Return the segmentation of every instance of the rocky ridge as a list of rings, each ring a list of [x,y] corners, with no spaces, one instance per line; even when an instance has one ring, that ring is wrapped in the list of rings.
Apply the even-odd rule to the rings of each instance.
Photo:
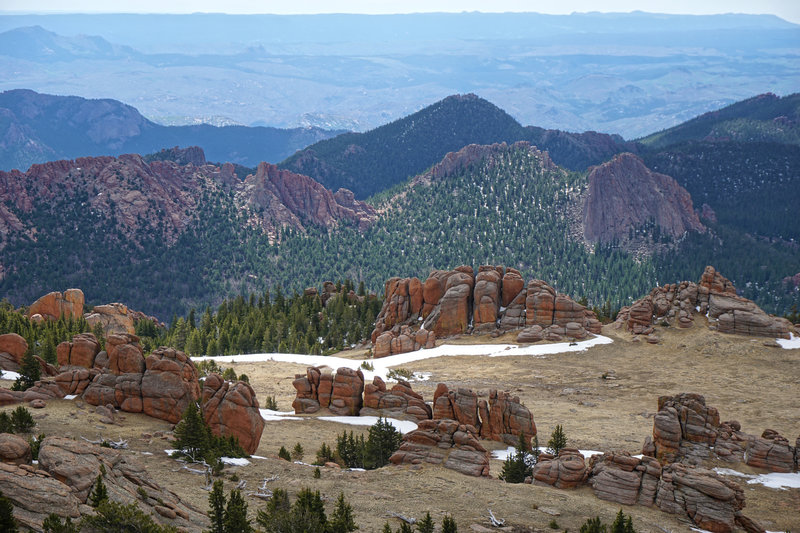
[[[601,326],[594,313],[540,280],[532,280],[526,285],[519,270],[502,266],[481,266],[476,274],[470,266],[461,266],[451,271],[433,270],[423,284],[418,278],[391,278],[385,282],[383,307],[376,318],[375,328],[371,334],[374,358],[433,346],[436,338],[475,332],[486,333],[515,330],[527,327],[539,327],[523,331],[517,339],[521,342],[535,342],[542,339],[561,340],[565,337],[582,340],[590,333],[599,334]]]
[[[623,307],[618,314],[614,327],[618,329],[625,329],[635,334],[647,335],[654,332],[654,324],[664,321],[669,324],[684,328],[692,327],[696,316],[707,316],[709,320],[717,321],[711,327],[723,333],[759,336],[788,338],[795,330],[793,325],[786,319],[765,314],[753,301],[738,296],[732,283],[711,266],[706,266],[699,283],[685,281],[654,288],[648,295],[629,306]]]

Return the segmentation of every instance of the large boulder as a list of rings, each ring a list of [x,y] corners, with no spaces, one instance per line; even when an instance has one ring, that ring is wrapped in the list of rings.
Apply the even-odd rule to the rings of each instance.
[[[202,399],[204,419],[215,435],[232,436],[236,438],[244,450],[249,454],[253,454],[256,450],[260,441],[265,423],[259,412],[259,404],[254,391],[248,383],[240,381],[234,382],[225,381],[217,374],[211,374],[204,382]]]
[[[474,281],[473,275],[465,272],[457,271],[447,278],[447,282],[445,286],[445,292],[439,303],[438,321],[431,328],[426,321],[425,325],[426,329],[432,329],[438,338],[459,334],[467,332],[470,322],[471,303]]]
[[[292,404],[296,414],[312,414],[317,412],[321,408],[318,396],[318,389],[320,381],[320,376],[322,368],[314,367],[308,367],[305,374],[297,374],[292,384],[296,391],[296,397]]]
[[[100,344],[94,334],[90,333],[82,333],[73,336],[72,341],[64,341],[57,346],[57,358],[59,367],[65,367],[76,366],[88,368],[92,368],[95,364],[95,360],[100,351]]]
[[[561,489],[574,488],[586,482],[589,472],[583,456],[578,449],[565,448],[560,450],[558,456],[542,454],[533,470],[533,484],[540,485],[546,485]]]
[[[0,462],[4,463],[17,465],[22,464],[27,464],[31,461],[32,457],[30,446],[27,440],[17,435],[6,433],[0,433]]]
[[[146,369],[142,377],[141,386],[143,407],[142,411],[150,416],[177,423],[190,402],[198,400],[201,396],[197,369],[186,354],[172,348],[161,347],[151,353],[145,360]]]
[[[62,317],[67,318],[78,318],[83,316],[84,296],[83,292],[79,289],[68,289],[64,293],[58,292],[52,292],[45,295],[34,302],[28,309],[27,317],[32,317],[38,315],[47,320],[57,320]]]
[[[334,377],[329,409],[333,413],[342,416],[357,416],[363,404],[364,377],[361,370],[354,370],[343,367],[338,369]]]
[[[109,334],[106,338],[106,351],[108,355],[108,368],[110,372],[117,375],[127,373],[143,373],[145,369],[145,359],[143,354],[143,350],[139,343],[139,339],[135,334]]]
[[[79,507],[81,503],[68,485],[51,476],[47,471],[36,469],[27,465],[15,465],[0,463],[0,492],[11,501],[14,507],[13,512],[14,517],[20,525],[34,531],[41,531],[43,522],[52,512],[61,518],[70,518],[76,521],[81,517]]]
[[[332,413],[343,416],[357,416],[363,405],[364,377],[361,371],[343,367],[338,369],[335,374],[327,367],[308,367],[305,375],[296,375],[293,385],[296,390],[296,397],[292,405],[297,414],[309,414],[317,412],[321,408],[327,407]]]
[[[489,393],[488,403],[484,400],[479,401],[479,412],[481,420],[480,433],[482,438],[506,443],[510,445],[516,445],[519,441],[519,435],[523,435],[528,445],[537,432],[532,413],[520,402],[519,398],[505,391],[499,391],[492,389]]]
[[[489,476],[489,452],[481,446],[474,427],[461,424],[453,420],[426,420],[420,422],[417,429],[404,435],[402,445],[390,458],[390,462],[397,465],[402,464],[418,464],[425,463],[438,464],[466,475],[477,476]]]
[[[762,434],[761,438],[757,438],[750,441],[744,457],[746,464],[754,467],[763,468],[775,472],[789,473],[797,469],[797,465],[795,456],[796,452],[795,448],[789,444],[788,440],[773,430],[766,429]]]
[[[653,441],[655,448],[655,457],[664,464],[674,462],[681,457],[694,456],[701,459],[708,456],[708,449],[714,445],[717,439],[720,422],[719,412],[713,407],[706,406],[705,399],[702,395],[690,393],[682,393],[674,396],[665,396],[659,397],[658,404],[659,409],[654,418]]]
[[[123,303],[112,303],[93,307],[91,312],[86,314],[84,318],[92,328],[101,327],[105,335],[116,334],[135,334],[135,329],[133,315]]]
[[[499,316],[499,311],[502,302],[501,289],[501,282],[503,275],[503,267],[481,266],[475,280],[473,295],[473,324],[476,331],[496,329]]]
[[[660,463],[652,457],[635,458],[626,453],[611,453],[600,456],[594,456],[590,462],[592,469],[589,482],[598,498],[626,505],[638,504],[648,506],[654,505],[662,468]]]
[[[0,335],[0,369],[9,371],[18,372],[20,368],[21,361],[28,348],[27,343],[23,337],[15,333],[8,333]]]
[[[401,380],[389,390],[385,383],[379,376],[375,376],[372,383],[365,384],[364,395],[364,406],[360,411],[360,416],[380,416],[398,418],[410,418],[416,420],[426,420],[432,417],[431,407],[426,404],[422,396],[412,390],[411,386],[408,382]]]

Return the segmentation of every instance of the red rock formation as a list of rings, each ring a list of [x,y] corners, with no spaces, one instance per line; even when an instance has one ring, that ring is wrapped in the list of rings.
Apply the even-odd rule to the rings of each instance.
[[[398,418],[412,418],[418,420],[426,420],[431,418],[432,414],[431,408],[425,402],[422,396],[412,390],[411,386],[408,382],[401,380],[389,390],[381,377],[375,376],[372,383],[365,384],[364,395],[364,406],[360,411],[360,416],[380,416]]]
[[[28,308],[27,316],[33,318],[36,314],[47,320],[57,320],[62,317],[69,318],[78,318],[83,315],[84,295],[80,289],[68,289],[63,294],[59,292],[52,292],[45,295],[40,298]]]
[[[533,470],[533,484],[553,486],[560,489],[574,488],[586,482],[589,472],[583,456],[577,449],[569,448],[563,448],[556,457],[546,454],[542,454]]]
[[[78,366],[88,368],[94,367],[96,357],[100,351],[100,345],[93,333],[83,333],[75,335],[71,341],[64,341],[57,346],[57,360],[60,367]]]
[[[104,305],[95,306],[92,311],[86,314],[85,318],[90,327],[94,328],[98,326],[101,327],[105,335],[120,334],[135,334],[135,328],[133,315],[124,304],[118,303],[113,303]]]
[[[690,194],[671,177],[650,171],[639,157],[629,153],[616,155],[611,161],[592,168],[588,176],[589,189],[583,205],[584,238],[591,243],[616,241],[627,244],[630,230],[639,228],[654,222],[660,229],[661,235],[667,235],[675,239],[682,237],[687,231],[704,232],[705,228],[694,211]]]
[[[635,458],[626,453],[612,453],[593,457],[590,461],[591,469],[591,477],[589,482],[598,498],[626,505],[632,505],[636,504],[648,506],[654,505],[655,499],[662,470],[660,463],[652,457]]]
[[[202,399],[204,419],[214,435],[231,436],[236,438],[244,450],[249,454],[255,453],[260,441],[265,423],[259,412],[259,404],[254,391],[248,383],[240,381],[234,382],[228,382],[224,380],[217,374],[211,374],[204,382]]]
[[[30,446],[27,440],[19,436],[8,433],[0,433],[0,462],[14,465],[27,464],[31,461],[32,457]]]
[[[492,330],[496,329],[499,311],[502,302],[501,289],[501,281],[503,277],[503,267],[493,267],[484,265],[479,267],[479,271],[475,279],[475,284],[473,294],[473,326],[476,331],[488,330]]]
[[[768,429],[763,432],[761,437],[750,441],[745,453],[744,458],[745,462],[750,466],[767,469],[773,472],[780,472],[787,473],[792,472],[798,469],[795,447],[791,446],[787,440],[776,432]]]
[[[702,443],[706,448],[714,445],[717,437],[717,429],[720,424],[719,414],[716,408],[706,406],[704,396],[696,394],[682,393],[673,397],[667,396],[659,397],[658,404],[659,409],[654,418],[653,441],[655,448],[655,457],[664,464],[673,462],[681,456],[693,454],[692,443]]]
[[[363,404],[364,379],[363,374],[360,370],[353,370],[343,367],[338,369],[334,375],[326,367],[308,367],[305,375],[296,375],[293,385],[297,392],[292,405],[296,413],[312,414],[316,412],[323,407],[328,407],[332,413],[343,416],[357,416]]]
[[[7,333],[0,335],[0,368],[12,371],[18,371],[22,359],[28,348],[27,343],[23,337],[15,333]]]
[[[452,469],[464,474],[474,476],[489,476],[489,453],[478,441],[475,428],[452,420],[426,420],[420,422],[417,429],[403,436],[403,442],[400,447],[390,458],[390,462],[397,465],[402,464],[419,464],[423,463],[440,464],[446,468]]]
[[[333,379],[333,386],[329,409],[335,414],[342,416],[357,416],[363,404],[364,377],[361,370],[354,370],[342,367],[338,369]]]

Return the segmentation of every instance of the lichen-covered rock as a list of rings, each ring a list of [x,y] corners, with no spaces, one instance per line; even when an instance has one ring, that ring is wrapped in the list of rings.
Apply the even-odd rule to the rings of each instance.
[[[528,445],[537,432],[532,413],[522,404],[517,396],[511,396],[507,391],[499,391],[492,389],[489,393],[488,403],[484,400],[479,401],[480,425],[480,433],[482,438],[503,442],[515,446],[519,441],[519,434],[523,435]]]
[[[11,501],[14,507],[13,515],[19,524],[34,531],[41,531],[44,519],[52,512],[63,519],[68,517],[75,521],[80,518],[79,506],[80,502],[69,486],[59,481],[43,470],[39,470],[27,465],[15,465],[0,463],[0,492]]]
[[[501,306],[501,282],[503,275],[503,267],[484,266],[479,266],[479,271],[475,279],[473,294],[473,325],[475,330],[494,330],[497,325],[499,310]]]
[[[145,361],[142,348],[139,344],[139,338],[131,334],[109,334],[106,338],[106,351],[108,355],[108,368],[110,372],[114,374],[133,373],[143,373],[145,368]]]
[[[702,395],[689,393],[682,393],[675,396],[665,396],[659,397],[658,405],[659,409],[654,418],[653,441],[655,448],[655,457],[664,464],[676,461],[679,457],[693,454],[699,448],[691,445],[695,443],[700,444],[699,450],[706,450],[716,442],[720,423],[719,414],[716,408],[706,406],[705,399]]]
[[[320,369],[315,367],[308,367],[305,375],[301,374],[296,375],[292,383],[293,387],[296,389],[296,397],[292,404],[296,414],[311,414],[320,410],[320,403],[318,397],[318,390],[320,379]]]
[[[204,382],[202,399],[204,419],[214,434],[220,436],[234,436],[247,454],[253,454],[258,447],[265,423],[259,412],[259,404],[254,391],[248,383],[240,381],[234,382],[225,381],[217,374],[211,374]]]
[[[541,455],[533,471],[533,483],[537,485],[547,485],[562,489],[574,488],[586,482],[589,472],[583,456],[579,450],[571,448],[563,448],[556,457],[545,454]]]
[[[390,462],[397,465],[402,464],[418,464],[425,463],[438,464],[466,475],[477,476],[489,476],[489,452],[482,447],[476,436],[475,428],[461,424],[453,420],[426,420],[420,422],[417,429],[404,435],[402,445],[390,458]]]
[[[354,370],[343,367],[338,369],[334,377],[329,410],[335,414],[342,416],[357,416],[363,404],[364,377],[361,370]]]

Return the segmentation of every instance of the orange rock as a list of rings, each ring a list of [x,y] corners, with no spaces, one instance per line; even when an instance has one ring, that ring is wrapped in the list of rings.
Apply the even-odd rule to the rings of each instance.
[[[17,364],[20,364],[22,359],[28,348],[27,343],[23,337],[15,333],[8,333],[0,335],[0,353],[7,353],[15,360]]]
[[[204,419],[210,427],[213,434],[220,436],[234,436],[247,454],[253,454],[258,447],[265,423],[259,412],[259,404],[254,391],[248,383],[240,381],[229,383],[216,374],[212,374],[205,379],[202,398]]]
[[[27,316],[41,315],[44,319],[51,320],[57,320],[62,317],[69,318],[78,318],[83,316],[84,295],[80,289],[69,289],[62,294],[61,292],[52,292],[45,295],[40,298],[29,307]]]

